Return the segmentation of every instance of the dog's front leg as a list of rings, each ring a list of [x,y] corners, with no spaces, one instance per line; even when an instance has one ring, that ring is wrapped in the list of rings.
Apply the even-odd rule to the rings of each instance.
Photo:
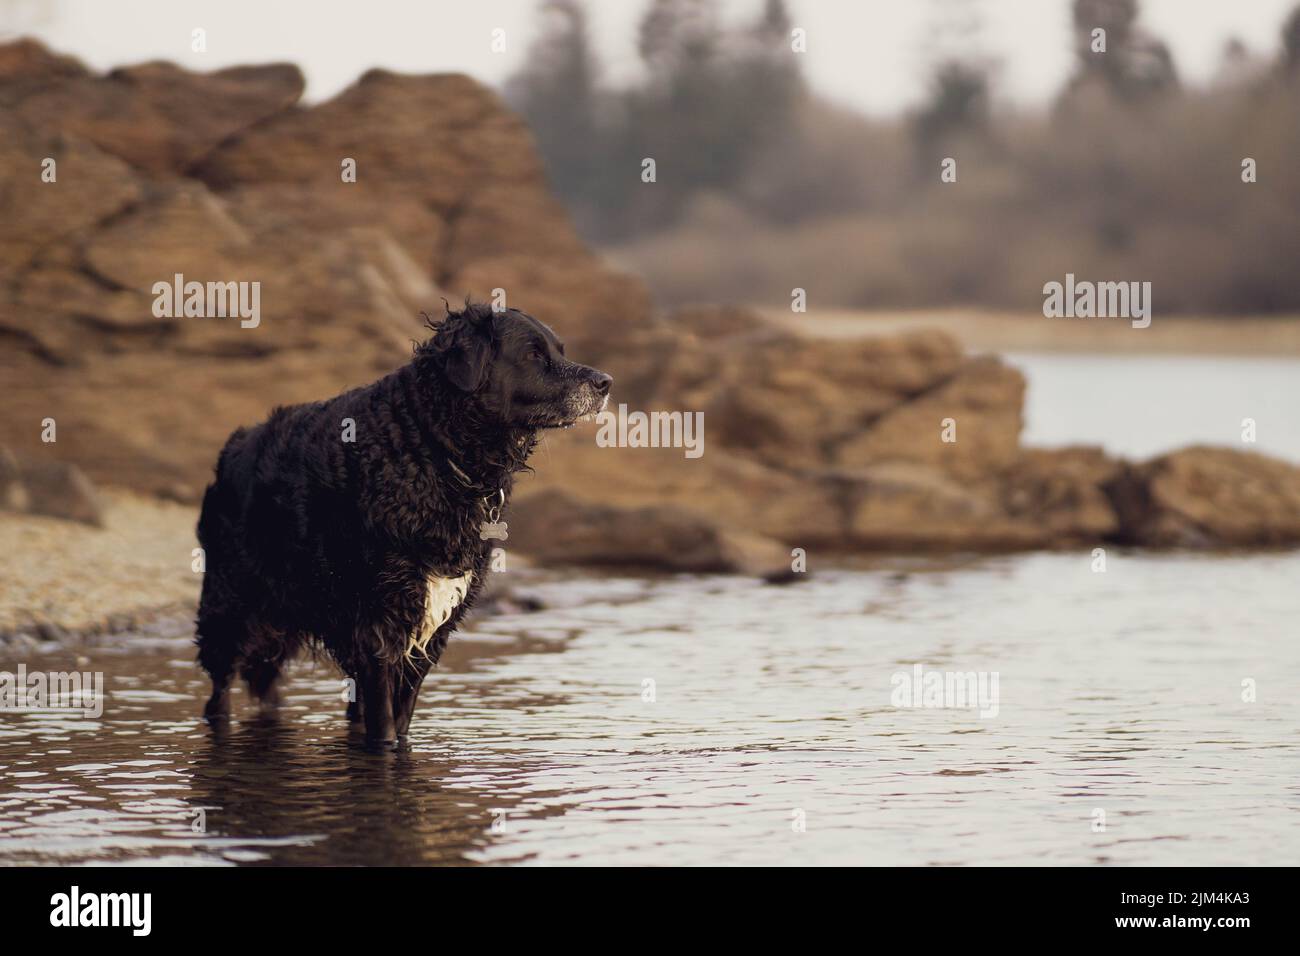
[[[393,712],[394,666],[382,660],[372,659],[366,663],[361,676],[360,699],[365,702],[362,707],[368,745],[390,746],[396,743],[397,735]]]
[[[400,739],[407,736],[420,687],[431,665],[431,661],[427,657],[407,659],[397,676],[393,707],[396,732]]]

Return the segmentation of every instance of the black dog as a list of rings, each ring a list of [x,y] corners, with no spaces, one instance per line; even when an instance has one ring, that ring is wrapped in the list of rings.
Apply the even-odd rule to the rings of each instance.
[[[356,700],[347,709],[352,722],[364,721],[367,740],[386,744],[406,735],[420,685],[482,587],[493,543],[480,537],[481,524],[496,520],[542,429],[567,426],[604,408],[612,381],[610,375],[565,359],[563,345],[548,327],[516,309],[498,313],[483,305],[469,305],[438,323],[408,365],[370,385],[322,402],[276,408],[265,423],[233,433],[217,460],[215,480],[206,490],[197,532],[207,560],[197,621],[198,658],[214,683],[204,714],[212,721],[229,716],[229,687],[237,668],[264,706],[277,703],[280,671],[302,646],[323,648],[355,682]]]

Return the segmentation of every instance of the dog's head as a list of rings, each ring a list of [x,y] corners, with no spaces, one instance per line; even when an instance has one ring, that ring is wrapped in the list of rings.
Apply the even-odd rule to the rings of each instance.
[[[548,326],[515,308],[496,313],[487,305],[471,304],[437,323],[435,335],[420,351],[439,364],[447,382],[475,402],[486,416],[510,427],[541,428],[565,427],[604,409],[613,379],[604,372],[569,360],[564,353],[564,344]]]

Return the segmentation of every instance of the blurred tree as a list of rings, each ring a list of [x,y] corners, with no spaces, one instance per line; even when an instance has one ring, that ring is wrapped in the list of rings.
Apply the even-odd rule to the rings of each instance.
[[[641,203],[630,229],[670,223],[699,192],[730,190],[774,138],[794,133],[793,112],[804,87],[788,39],[788,17],[782,0],[769,0],[752,28],[726,31],[719,25],[715,0],[653,0],[641,25],[640,48],[651,80],[643,92],[630,96],[629,124],[645,155],[659,157],[662,191],[652,204]]]
[[[987,74],[976,65],[953,60],[939,65],[933,80],[931,99],[916,117],[916,129],[919,141],[927,146],[939,143],[955,132],[979,130],[986,126],[989,115],[989,84]]]
[[[652,78],[669,78],[707,66],[716,51],[718,40],[716,9],[713,0],[652,0],[639,26],[638,51]]]
[[[579,0],[545,0],[541,6],[543,25],[522,70],[506,84],[506,98],[530,123],[547,167],[553,187],[566,199],[578,198],[591,180],[592,174],[607,157],[601,156],[596,85],[598,68],[590,43],[586,12]]]
[[[1089,87],[1098,87],[1124,101],[1146,94],[1172,89],[1178,85],[1177,74],[1171,54],[1164,43],[1142,31],[1136,24],[1138,13],[1138,0],[1074,0],[1073,15],[1078,72],[1065,92],[1066,100]],[[1093,33],[1099,28],[1105,31],[1105,52],[1094,49],[1095,39]]]
[[[1073,0],[1073,19],[1076,36],[1076,51],[1081,72],[1106,72],[1114,69],[1114,60],[1093,51],[1093,29],[1105,29],[1106,51],[1125,49],[1132,37],[1138,13],[1137,0]]]
[[[569,204],[583,233],[596,240],[616,239],[670,225],[699,192],[730,190],[774,139],[794,130],[793,113],[805,89],[788,41],[789,19],[783,0],[768,0],[753,27],[727,30],[720,25],[716,0],[651,0],[639,27],[638,48],[646,69],[645,83],[616,93],[599,88],[583,10],[578,0],[548,0],[542,5],[549,24],[534,45],[527,66],[507,84],[508,96],[533,126],[555,188]],[[641,162],[647,157],[655,159],[659,178],[652,185],[640,181]]]
[[[1265,66],[1251,51],[1241,39],[1231,35],[1223,44],[1218,64],[1211,81],[1212,86],[1219,89],[1247,86],[1255,81],[1266,71]]]
[[[776,42],[784,42],[789,35],[792,27],[784,0],[765,0],[764,9],[756,31],[765,39]]]
[[[912,119],[912,133],[916,142],[918,157],[915,174],[924,181],[932,179],[933,159],[948,140],[957,135],[982,133],[987,129],[990,111],[990,63],[979,51],[983,17],[976,0],[930,0],[935,8],[925,40],[925,58],[934,64],[928,99]]]
[[[1288,72],[1295,73],[1300,72],[1300,6],[1297,6],[1283,24],[1282,33],[1284,66]]]

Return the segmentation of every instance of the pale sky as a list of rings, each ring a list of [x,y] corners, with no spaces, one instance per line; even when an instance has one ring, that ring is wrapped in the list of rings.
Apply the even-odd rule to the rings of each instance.
[[[462,71],[497,87],[522,63],[537,22],[537,0],[129,0],[0,0],[0,36],[32,35],[101,69],[161,57],[201,71],[236,64],[287,60],[297,63],[306,75],[310,100],[330,97],[373,65],[406,72]],[[983,24],[972,44],[977,52],[999,64],[995,89],[999,98],[1020,105],[1041,105],[1054,95],[1072,67],[1069,33],[1070,0],[787,0],[792,22],[808,31],[808,53],[801,55],[805,71],[815,88],[838,101],[877,115],[892,114],[915,103],[923,94],[932,55],[961,43],[951,29],[941,29],[939,41],[928,39],[937,24],[953,25],[972,8]],[[1225,39],[1235,35],[1257,54],[1276,55],[1282,19],[1300,0],[1140,0],[1142,24],[1170,45],[1183,80],[1201,84],[1214,74]],[[594,42],[610,78],[623,81],[636,75],[635,34],[645,0],[589,0]],[[763,0],[721,0],[727,18],[751,19]],[[207,53],[192,53],[189,39],[195,26],[207,30]],[[506,51],[494,54],[490,47],[494,27],[505,30]]]

